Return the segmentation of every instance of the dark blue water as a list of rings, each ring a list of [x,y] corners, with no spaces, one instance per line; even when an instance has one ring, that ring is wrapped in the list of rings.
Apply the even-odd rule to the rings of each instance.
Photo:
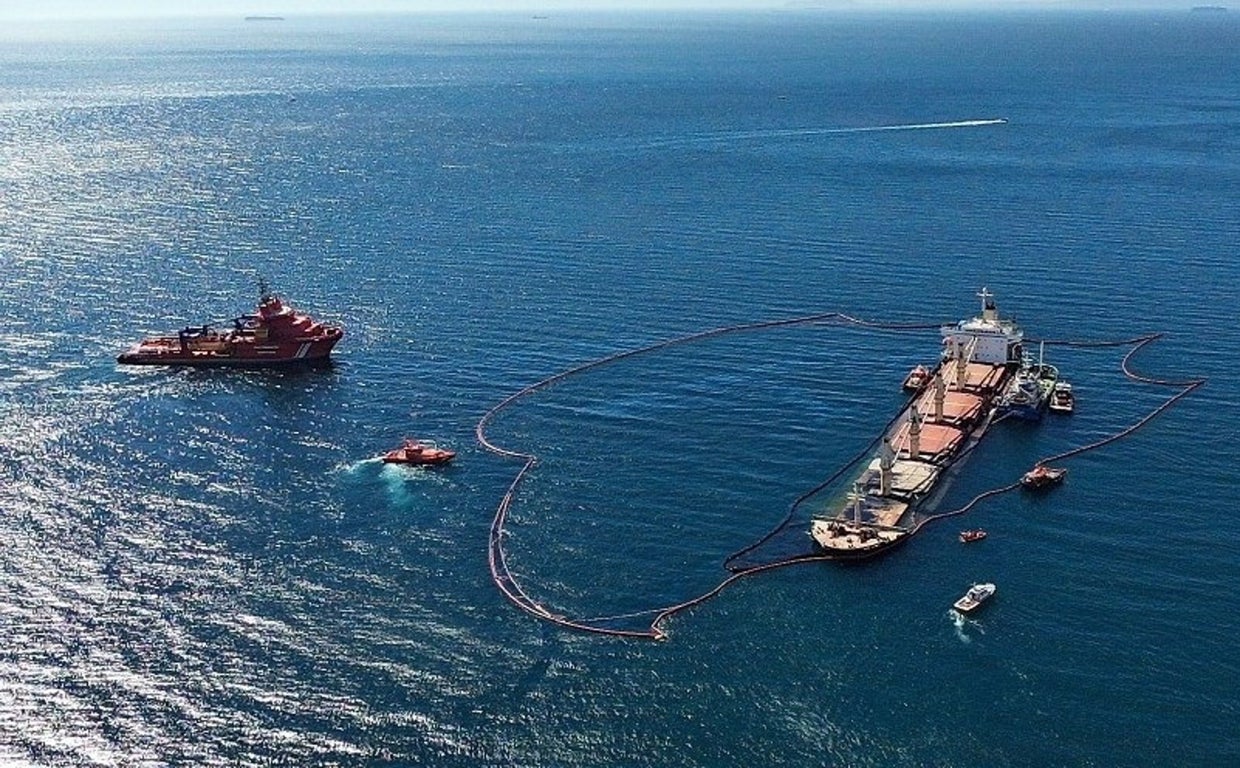
[[[1240,23],[1229,14],[814,15],[313,19],[5,28],[0,62],[0,762],[22,765],[1144,765],[1237,763],[1240,610],[1235,440],[1240,154]],[[1152,375],[1211,381],[1130,439],[1071,460],[1068,485],[1044,497],[1010,494],[924,533],[895,555],[862,567],[802,566],[751,579],[669,623],[666,643],[567,634],[514,610],[491,584],[485,553],[491,514],[519,465],[477,448],[472,429],[489,406],[531,382],[599,356],[712,327],[834,310],[883,321],[942,321],[972,315],[982,284],[1037,338],[1102,338],[1169,332],[1135,362]],[[882,334],[835,327],[803,327],[723,337],[596,369],[520,403],[492,425],[493,439],[543,458],[515,501],[507,543],[511,565],[527,589],[554,610],[577,618],[639,611],[699,595],[722,579],[721,558],[765,532],[794,500],[863,446],[902,402],[898,381],[911,364],[934,359],[936,334]],[[121,369],[113,356],[141,334],[245,312],[261,275],[301,308],[347,326],[334,368],[304,374]],[[1078,392],[1078,414],[1035,427],[997,426],[940,502],[945,509],[1017,476],[1033,458],[1094,440],[1134,422],[1173,392],[1123,380],[1117,350],[1050,350]],[[433,438],[461,452],[445,472],[400,471],[369,460],[407,434]],[[958,626],[947,606],[976,580],[996,581],[1000,593],[976,620]],[[963,549],[954,534],[975,525],[991,531],[986,542]]]

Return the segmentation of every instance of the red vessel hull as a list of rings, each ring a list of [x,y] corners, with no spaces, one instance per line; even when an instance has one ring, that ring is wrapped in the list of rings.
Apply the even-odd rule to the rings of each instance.
[[[343,334],[338,334],[306,341],[276,344],[234,343],[230,350],[181,349],[178,337],[163,337],[147,339],[116,358],[119,363],[133,365],[171,365],[205,367],[270,367],[288,365],[308,365],[323,364],[330,361],[330,353]]]
[[[403,464],[413,466],[437,466],[446,464],[454,458],[456,453],[450,450],[439,448],[433,445],[424,444],[416,440],[407,439],[401,447],[388,452],[382,457],[384,463]]]
[[[433,457],[421,458],[410,458],[398,452],[391,452],[383,457],[383,463],[402,464],[412,466],[437,466],[449,463],[454,457],[455,453],[450,453]]]

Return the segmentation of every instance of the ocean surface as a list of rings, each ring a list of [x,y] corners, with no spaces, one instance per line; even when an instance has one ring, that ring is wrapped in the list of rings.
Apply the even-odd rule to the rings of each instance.
[[[1240,516],[1236,515],[1240,244],[1240,14],[1169,13],[601,15],[310,18],[5,25],[0,36],[0,763],[6,766],[317,765],[540,766],[1237,765],[1240,761]],[[1005,494],[925,531],[891,556],[860,566],[800,565],[746,579],[665,623],[666,641],[607,638],[564,630],[517,611],[492,584],[486,552],[492,515],[521,463],[483,450],[473,432],[486,410],[529,384],[600,357],[713,328],[834,311],[881,322],[926,323],[972,317],[983,285],[1034,339],[1118,339],[1165,331],[1132,365],[1152,377],[1210,381],[1127,439],[1067,461],[1068,483],[1048,495]],[[862,448],[900,406],[903,373],[938,354],[938,334],[810,325],[721,335],[596,367],[513,404],[488,429],[493,441],[541,459],[516,494],[505,539],[509,565],[533,598],[567,618],[636,615],[708,592],[726,576],[721,559],[770,530],[792,504]],[[299,308],[347,328],[332,368],[295,373],[123,369],[114,356],[143,335],[250,312],[262,276]],[[996,426],[935,505],[943,511],[1019,476],[1035,458],[1096,440],[1134,423],[1176,391],[1127,381],[1118,370],[1125,348],[1045,350],[1078,392],[1074,417]],[[373,458],[408,436],[431,438],[460,452],[443,472],[387,468]],[[997,598],[964,623],[948,607],[975,580],[996,582]],[[988,540],[963,548],[955,539],[961,527],[986,527]]]

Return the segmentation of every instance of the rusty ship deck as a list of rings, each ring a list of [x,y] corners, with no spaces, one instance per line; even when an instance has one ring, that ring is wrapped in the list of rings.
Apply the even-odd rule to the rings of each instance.
[[[882,437],[881,446],[853,479],[849,493],[828,506],[826,512],[811,521],[810,534],[822,555],[842,559],[858,559],[873,556],[903,541],[915,530],[917,508],[938,485],[947,471],[982,437],[990,423],[998,401],[1015,370],[1023,335],[1013,322],[1000,320],[989,293],[982,289],[983,315],[944,329],[945,343],[952,342],[940,363],[931,372],[926,384],[910,400]]]

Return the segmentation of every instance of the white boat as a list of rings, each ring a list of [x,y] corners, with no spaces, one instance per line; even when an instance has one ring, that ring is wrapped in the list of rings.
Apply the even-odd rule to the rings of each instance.
[[[1049,402],[1049,409],[1053,412],[1068,414],[1072,413],[1074,409],[1074,396],[1071,384],[1065,381],[1056,381]]]
[[[967,613],[974,610],[995,594],[996,586],[992,583],[982,583],[973,585],[966,593],[953,604],[954,609],[962,613]]]

